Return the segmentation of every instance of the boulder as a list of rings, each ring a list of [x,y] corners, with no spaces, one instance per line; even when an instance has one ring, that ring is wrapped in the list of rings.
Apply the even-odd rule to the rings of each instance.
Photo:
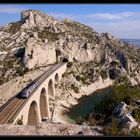
[[[123,102],[122,102],[120,103],[114,108],[113,112],[112,112],[115,117],[116,117],[118,121],[123,127],[128,129],[129,131],[133,129],[132,128],[136,127],[138,124],[135,119],[131,116],[130,112],[128,111],[126,107],[128,106]]]
[[[126,107],[127,106],[124,102],[120,102],[114,109],[112,113],[113,113],[114,116],[121,117],[126,114],[128,113],[128,111]]]

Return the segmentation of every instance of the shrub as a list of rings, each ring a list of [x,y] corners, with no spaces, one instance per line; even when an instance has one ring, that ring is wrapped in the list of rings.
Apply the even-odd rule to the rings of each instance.
[[[102,70],[100,73],[100,74],[102,78],[103,79],[107,79],[108,75],[106,70]]]
[[[93,113],[90,113],[88,117],[88,120],[91,126],[95,125],[96,123],[96,121],[94,117],[93,118]]]
[[[0,84],[1,86],[4,82],[4,77],[0,77]]]
[[[11,23],[10,27],[5,31],[12,33],[13,34],[14,34],[21,29],[21,27],[22,23],[19,21],[17,22]]]
[[[30,71],[29,68],[26,67],[24,70],[24,73],[26,73]]]
[[[69,68],[73,66],[73,63],[72,62],[68,62],[67,64],[67,68],[68,66]]]
[[[119,79],[119,83],[129,84],[129,78],[128,80],[127,76],[121,76]]]
[[[132,113],[132,115],[136,120],[139,124],[140,122],[140,107],[139,107],[135,109],[134,109]]]
[[[28,82],[30,83],[34,80],[31,79],[29,79]]]
[[[119,128],[119,124],[117,120],[115,119],[117,118],[112,117],[112,118],[111,122],[112,120],[111,127],[111,135],[117,135],[119,133],[120,129]]]
[[[82,73],[81,80],[83,84],[88,85],[90,83],[87,82],[88,78],[89,77],[85,74],[87,73]]]
[[[7,69],[12,68],[13,68],[13,63],[16,61],[14,59],[10,58],[4,62],[4,65],[5,69],[9,70]]]
[[[24,75],[24,71],[20,66],[17,70],[17,73],[20,75],[18,76],[23,76]]]
[[[80,81],[81,78],[80,75],[78,75],[75,77],[77,81]]]
[[[62,78],[64,78],[67,74],[65,72],[63,75],[62,73]]]
[[[140,89],[139,91],[138,87],[130,87],[126,85],[118,85],[120,86],[116,86],[112,87],[112,89],[111,93],[108,94],[102,98],[101,102],[98,102],[95,106],[95,112],[98,113],[105,114],[108,118],[111,115],[114,108],[119,102],[126,101],[127,101],[128,104],[128,100],[131,106],[134,101],[139,99],[140,97],[140,93],[139,95]]]
[[[109,126],[105,126],[103,129],[104,134],[106,135],[117,136],[115,135],[119,136],[117,135],[122,135],[122,133],[125,133],[121,131],[121,128],[117,120],[117,119],[112,116],[111,117],[111,125]]]
[[[72,84],[71,85],[71,89],[74,90],[75,93],[79,93],[79,87],[74,84],[76,83]]]
[[[133,128],[130,132],[130,136],[140,136],[140,131],[138,127]]]
[[[78,118],[77,116],[76,123],[77,124],[81,125],[84,121],[84,120],[80,115]]]
[[[46,26],[42,31],[38,33],[38,37],[42,39],[43,40],[45,38],[49,39],[48,40],[53,42],[54,41],[58,40],[59,39],[58,35],[59,37],[59,34],[63,34],[61,33],[54,33],[50,31],[49,30]]]
[[[21,119],[18,119],[17,122],[18,125],[23,125],[23,116],[22,114]]]
[[[110,63],[113,67],[114,66],[119,65],[119,62],[114,60]]]
[[[9,68],[13,68],[13,63],[10,59],[7,63],[7,67]]]

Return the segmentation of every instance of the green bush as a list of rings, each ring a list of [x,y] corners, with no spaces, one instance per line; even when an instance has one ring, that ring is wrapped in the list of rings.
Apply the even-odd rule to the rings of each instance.
[[[119,83],[129,84],[129,78],[128,80],[127,76],[121,76],[119,79]]]
[[[96,121],[93,115],[93,113],[90,113],[88,117],[88,120],[91,126],[92,126],[96,124]]]
[[[81,78],[80,75],[78,75],[75,77],[77,81],[80,81]]]
[[[133,128],[130,132],[130,136],[140,136],[140,131],[138,127]]]
[[[7,58],[9,59],[5,60],[4,65],[5,69],[9,70],[7,69],[12,68],[13,68],[13,64],[15,61],[15,59],[11,58]]]
[[[6,32],[10,32],[10,33],[14,34],[20,30],[21,28],[22,23],[19,21],[17,22],[11,23],[10,27],[6,30]]]
[[[136,120],[139,124],[140,122],[140,107],[138,105],[138,108],[134,109],[132,113],[132,115]]]
[[[112,117],[111,122],[111,128],[110,126],[111,130],[111,135],[114,136],[112,135],[117,135],[120,131],[120,127],[118,121],[117,122],[116,118]]]
[[[114,62],[113,60],[110,64],[114,66],[120,65],[119,64],[119,62],[114,60]]]
[[[22,114],[21,119],[18,119],[17,122],[18,125],[23,125],[23,116]]]
[[[74,83],[72,84],[71,85],[71,89],[74,90],[75,93],[79,93],[79,87],[75,85],[77,84]]]
[[[84,85],[88,85],[90,83],[88,81],[89,77],[87,72],[83,72],[81,73],[82,77],[81,75],[81,80]]]
[[[81,125],[84,121],[84,120],[80,115],[78,118],[77,116],[76,123],[77,124]]]
[[[100,101],[102,102],[98,102],[95,106],[95,112],[98,113],[105,114],[108,118],[111,115],[114,108],[118,103],[124,101],[124,102],[129,100],[130,101],[130,105],[133,105],[134,101],[139,99],[140,97],[140,90],[139,88],[135,86],[136,87],[130,87],[126,85],[120,85],[112,87],[112,89],[111,93],[107,94],[109,95],[104,96],[104,98]]]
[[[67,68],[68,66],[69,68],[73,66],[73,63],[72,62],[68,62],[67,64]]]
[[[4,78],[2,77],[0,77],[0,84],[1,86],[4,82]]]
[[[47,27],[45,27],[42,31],[38,33],[38,37],[42,39],[42,40],[46,38],[50,41],[53,41],[51,42],[58,40],[59,39],[58,35],[59,37],[59,34],[63,34],[61,33],[54,33],[50,31],[49,31]]]
[[[29,68],[25,68],[24,71],[24,73],[26,73],[30,71]]]
[[[106,70],[102,70],[100,73],[100,74],[102,78],[103,79],[107,79],[108,75]]]
[[[24,74],[24,69],[22,67],[18,67],[17,70],[17,74],[18,72],[19,76],[23,76]]]

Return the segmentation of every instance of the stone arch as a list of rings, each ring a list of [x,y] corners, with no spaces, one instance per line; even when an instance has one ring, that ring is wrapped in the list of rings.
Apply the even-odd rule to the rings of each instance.
[[[40,116],[41,114],[41,119],[45,118],[43,117],[48,117],[49,116],[48,111],[48,107],[49,109],[48,105],[46,89],[44,88],[42,88],[40,95],[40,101],[39,99],[40,105],[40,114],[41,112]]]
[[[50,79],[48,85],[48,95],[52,96],[53,98],[54,96],[54,92],[53,81],[54,80]]]
[[[37,105],[36,101],[32,101],[32,102],[29,108],[28,116],[28,120],[27,124],[30,125],[37,125],[37,124],[39,121],[38,114]]]

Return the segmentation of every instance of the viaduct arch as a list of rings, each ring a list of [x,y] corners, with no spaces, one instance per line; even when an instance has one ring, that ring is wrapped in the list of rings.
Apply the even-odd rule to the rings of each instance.
[[[30,125],[37,125],[39,121],[38,118],[38,114],[37,105],[36,101],[33,101],[30,106],[28,114],[28,120],[27,124]]]

